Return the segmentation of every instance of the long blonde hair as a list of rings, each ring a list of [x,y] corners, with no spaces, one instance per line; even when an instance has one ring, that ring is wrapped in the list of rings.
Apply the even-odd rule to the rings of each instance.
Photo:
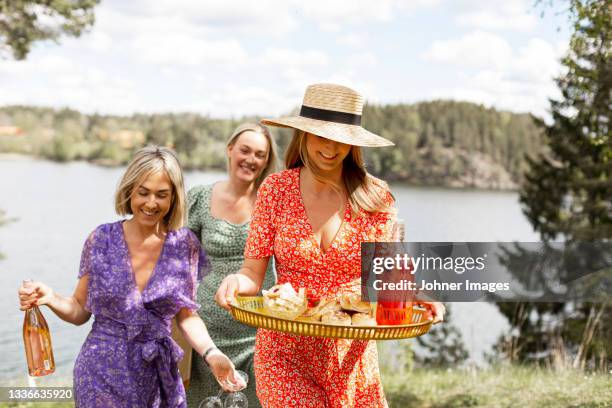
[[[229,148],[235,144],[241,134],[247,131],[252,131],[263,135],[267,139],[269,147],[267,162],[262,172],[255,181],[256,188],[258,188],[266,177],[270,174],[276,172],[277,168],[277,149],[275,141],[267,127],[256,123],[243,123],[237,127],[234,131],[228,138],[225,146]],[[228,172],[230,163],[228,158]]]
[[[392,213],[393,211],[383,196],[383,191],[388,191],[388,187],[385,182],[372,176],[367,172],[360,147],[351,145],[351,150],[343,162],[342,177],[342,182],[354,215],[359,215],[359,209],[368,213]],[[285,165],[286,169],[305,167],[311,171],[317,181],[331,185],[341,195],[343,189],[335,183],[323,177],[321,170],[309,159],[306,146],[306,132],[296,129],[285,155]]]
[[[169,148],[157,146],[147,146],[137,151],[128,166],[117,188],[115,195],[115,209],[118,215],[124,215],[132,214],[130,199],[133,191],[145,178],[154,173],[164,171],[168,176],[173,186],[172,191],[171,206],[163,221],[169,230],[175,230],[180,228],[184,225],[185,209],[185,195],[183,177],[181,167],[176,154]]]

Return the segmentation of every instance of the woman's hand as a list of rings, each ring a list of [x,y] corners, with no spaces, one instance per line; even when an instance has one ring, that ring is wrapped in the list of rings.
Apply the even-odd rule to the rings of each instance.
[[[444,321],[444,315],[446,311],[445,307],[442,303],[438,302],[420,302],[426,308],[427,308],[430,315],[433,319],[433,325]]]
[[[30,282],[28,283],[22,284],[18,291],[18,295],[20,303],[20,310],[24,311],[36,305],[37,306],[48,304],[52,301],[55,295],[53,290],[48,286],[41,282]]]
[[[206,362],[209,366],[213,374],[224,391],[231,392],[238,391],[245,388],[246,385],[241,377],[236,374],[234,365],[228,357],[217,348],[206,356]]]
[[[239,293],[240,287],[240,283],[237,274],[230,274],[223,280],[217,291],[215,295],[215,301],[223,308],[229,311],[230,307],[229,304],[233,302],[235,298]]]

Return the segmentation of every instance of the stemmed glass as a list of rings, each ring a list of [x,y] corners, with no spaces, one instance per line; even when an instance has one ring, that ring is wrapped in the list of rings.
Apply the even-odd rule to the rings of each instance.
[[[239,391],[246,388],[248,383],[248,376],[245,372],[240,370],[236,370],[236,375],[241,379],[244,386],[241,384],[231,384],[232,386],[237,388],[235,392],[230,392],[225,399],[224,408],[248,408],[248,401],[246,395]]]
[[[240,378],[241,381],[234,383],[228,379],[224,380],[225,384],[236,391],[229,392],[224,401],[221,398],[224,392],[222,388],[217,395],[208,397],[201,401],[197,408],[248,408],[248,401],[246,395],[240,391],[246,388],[248,383],[248,375],[243,371],[239,370],[235,370],[236,376]]]
[[[397,218],[394,223],[392,231],[392,241],[395,242],[403,242],[405,238],[405,223],[403,219],[399,218]]]

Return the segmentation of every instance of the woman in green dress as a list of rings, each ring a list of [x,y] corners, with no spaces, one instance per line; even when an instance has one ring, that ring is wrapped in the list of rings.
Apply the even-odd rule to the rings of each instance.
[[[255,391],[256,385],[253,370],[253,361],[256,330],[234,320],[228,312],[220,308],[213,300],[217,289],[226,276],[236,272],[242,266],[244,248],[258,187],[266,176],[276,170],[276,151],[275,144],[267,128],[259,124],[245,123],[237,128],[227,141],[228,179],[209,185],[196,186],[188,192],[188,218],[187,227],[194,231],[210,259],[212,270],[200,283],[197,294],[197,302],[202,305],[198,312],[208,328],[209,334],[216,344],[232,361],[238,369],[246,372],[249,376],[249,387],[244,391],[249,401],[249,407],[260,407]],[[196,407],[203,398],[217,394],[219,387],[210,370],[200,358],[193,358],[190,383],[187,393],[189,407]],[[269,267],[266,273],[264,289],[275,284],[275,276],[273,268]]]

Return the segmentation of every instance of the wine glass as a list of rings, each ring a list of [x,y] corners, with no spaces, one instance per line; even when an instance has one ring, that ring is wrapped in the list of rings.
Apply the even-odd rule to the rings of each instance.
[[[403,219],[399,218],[397,218],[393,226],[392,233],[392,241],[395,242],[403,242],[405,238],[405,223]]]
[[[229,393],[225,399],[224,408],[248,408],[248,400],[245,394],[239,391],[246,388],[248,383],[248,376],[245,372],[240,370],[236,370],[235,372],[240,381],[236,384],[226,380],[236,391]]]
[[[224,408],[222,400],[220,396],[222,395],[223,391],[221,390],[219,394],[216,396],[207,397],[199,403],[198,408]]]

